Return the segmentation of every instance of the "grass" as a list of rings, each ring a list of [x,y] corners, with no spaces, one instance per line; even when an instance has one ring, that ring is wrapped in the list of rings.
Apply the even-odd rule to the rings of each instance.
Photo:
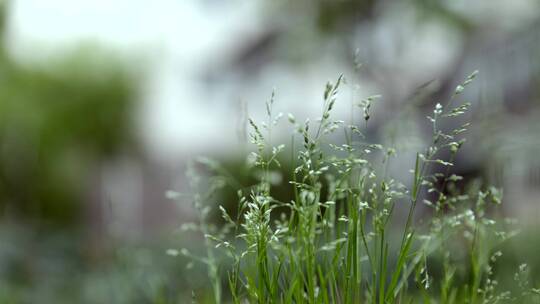
[[[189,226],[205,235],[207,250],[203,258],[184,249],[181,253],[207,265],[215,302],[250,303],[471,303],[540,303],[539,292],[528,280],[528,266],[524,264],[516,269],[514,286],[498,286],[495,270],[501,244],[514,234],[505,220],[497,221],[492,209],[502,202],[502,190],[475,183],[460,188],[463,178],[452,173],[453,162],[465,142],[463,135],[467,130],[469,123],[450,130],[441,129],[444,122],[462,116],[470,108],[468,103],[456,104],[462,92],[476,78],[476,71],[456,88],[446,104],[437,104],[427,121],[432,127],[431,143],[416,155],[409,180],[402,183],[390,177],[388,166],[397,153],[396,148],[368,142],[363,132],[371,118],[371,108],[379,96],[368,97],[355,105],[363,116],[362,126],[333,119],[331,115],[344,79],[340,77],[333,83],[328,83],[323,95],[322,116],[314,123],[308,120],[300,124],[290,113],[288,119],[294,130],[288,149],[282,144],[275,146],[272,142],[272,127],[279,123],[282,114],[274,115],[274,93],[266,104],[267,120],[263,122],[249,121],[251,128],[250,138],[255,147],[249,158],[252,170],[259,179],[255,185],[242,186],[217,162],[206,159],[199,160],[215,174],[207,180],[198,176],[194,166],[189,170],[193,189],[205,189],[186,196],[171,192],[174,197],[191,200],[198,211],[200,222]],[[217,228],[208,219],[216,190],[226,186],[236,187],[238,203],[233,213],[220,206],[224,224]],[[294,169],[287,173],[293,195],[287,201],[274,198],[273,172],[280,167],[288,150]],[[420,202],[433,211],[422,220],[415,216]],[[335,143],[341,131],[344,135],[341,143]],[[448,160],[441,159],[442,155],[449,155]],[[194,303],[202,298],[194,295]]]

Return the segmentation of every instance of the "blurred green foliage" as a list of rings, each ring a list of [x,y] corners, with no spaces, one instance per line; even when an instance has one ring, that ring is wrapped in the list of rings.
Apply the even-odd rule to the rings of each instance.
[[[59,61],[40,66],[23,64],[11,59],[2,43],[0,47],[0,215],[55,225],[75,224],[80,220],[83,197],[92,171],[104,157],[109,156],[126,146],[133,143],[130,131],[129,111],[133,98],[133,88],[127,74],[109,58],[92,49],[78,51]],[[3,30],[4,13],[0,13],[0,37],[4,37]]]
[[[350,0],[338,1],[318,0],[316,5],[317,9],[316,17],[317,25],[322,32],[329,33],[337,31],[343,31],[351,28],[351,24],[358,22],[370,17],[373,13],[376,1],[372,0],[364,0],[360,1]]]
[[[89,229],[97,229],[88,225],[89,205],[100,201],[92,200],[98,190],[100,172],[103,162],[125,152],[133,153],[138,148],[132,132],[131,111],[135,95],[135,83],[126,69],[110,53],[91,47],[77,49],[39,63],[16,60],[8,51],[4,44],[0,43],[0,303],[71,303],[75,299],[82,299],[89,284],[88,303],[98,303],[91,298],[110,297],[110,291],[96,292],[97,284],[90,282],[94,273],[101,276],[100,283],[107,282],[107,277],[116,280],[112,285],[128,284],[121,265],[115,265],[116,258],[103,253],[96,259],[89,259],[96,248],[105,246],[106,240],[99,240],[99,245],[88,236]],[[0,1],[0,42],[4,35],[3,16]],[[104,264],[104,273],[88,271]]]
[[[98,160],[117,151],[130,138],[128,110],[132,99],[132,90],[127,80],[120,72],[105,72],[98,75],[89,75],[87,64],[92,64],[92,59],[74,56],[69,63],[54,69],[29,68],[18,65],[4,55],[0,59],[0,202],[2,213],[11,213],[26,217],[44,219],[66,223],[78,220],[78,204],[81,200],[88,173],[98,164]]]

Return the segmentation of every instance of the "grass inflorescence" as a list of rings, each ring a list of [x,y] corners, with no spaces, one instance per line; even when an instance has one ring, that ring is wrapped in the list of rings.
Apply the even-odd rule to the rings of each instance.
[[[328,83],[323,95],[322,116],[314,123],[308,120],[301,123],[290,113],[287,120],[295,128],[289,146],[272,144],[272,127],[279,123],[282,114],[274,115],[274,93],[266,105],[267,121],[260,122],[250,119],[250,139],[256,148],[248,158],[258,180],[254,186],[241,185],[217,162],[206,159],[200,161],[215,173],[205,191],[191,196],[199,215],[199,222],[193,227],[204,234],[207,244],[206,257],[198,257],[183,249],[183,254],[197,259],[207,265],[215,302],[252,303],[460,303],[532,303],[538,300],[538,292],[528,281],[526,264],[519,266],[515,273],[516,288],[503,289],[497,285],[495,263],[502,254],[498,247],[514,233],[507,231],[505,222],[489,216],[491,207],[501,204],[502,191],[493,187],[482,187],[477,182],[461,190],[455,185],[464,179],[451,171],[456,155],[465,143],[463,135],[469,126],[468,122],[452,130],[442,130],[443,122],[463,115],[468,111],[469,103],[455,104],[465,88],[476,76],[476,71],[456,88],[446,104],[437,103],[427,121],[432,129],[429,145],[417,153],[411,167],[410,180],[400,182],[389,176],[388,166],[396,154],[396,148],[368,142],[363,132],[372,116],[371,108],[380,96],[371,96],[356,104],[364,120],[360,125],[332,119],[332,114],[339,91],[345,80],[341,76],[333,83]],[[224,222],[219,229],[209,223],[208,217],[214,190],[227,185],[237,189],[238,203],[233,213],[219,206]],[[281,167],[280,161],[288,158],[283,151],[289,151],[293,169],[286,173],[293,195],[287,200],[278,200],[273,195],[272,173]],[[419,203],[432,210],[422,222],[415,216]],[[190,170],[194,188],[199,188],[200,179]],[[340,142],[336,139],[342,130],[345,138]]]

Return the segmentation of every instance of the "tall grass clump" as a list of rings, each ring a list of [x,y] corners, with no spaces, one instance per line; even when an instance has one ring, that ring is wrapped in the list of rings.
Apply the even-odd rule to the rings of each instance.
[[[272,129],[283,115],[274,115],[274,93],[266,105],[267,120],[262,123],[249,119],[251,140],[255,148],[249,157],[251,169],[259,181],[253,185],[242,185],[218,162],[206,159],[199,160],[214,174],[203,182],[193,166],[190,170],[195,194],[181,197],[191,200],[198,211],[199,223],[188,226],[205,235],[207,252],[203,257],[185,250],[180,252],[207,265],[215,302],[250,303],[472,303],[538,303],[537,291],[528,281],[526,264],[516,267],[515,286],[498,287],[495,263],[502,254],[499,250],[501,242],[514,235],[504,220],[498,222],[492,207],[501,203],[501,190],[475,183],[465,187],[459,186],[463,177],[450,173],[456,156],[464,144],[468,123],[447,131],[440,126],[468,112],[469,103],[456,104],[463,90],[476,76],[476,71],[459,85],[446,103],[437,103],[427,120],[432,130],[428,145],[415,155],[414,162],[410,164],[410,179],[400,182],[390,177],[388,166],[397,153],[396,149],[367,141],[364,130],[371,118],[371,108],[378,96],[369,97],[354,105],[364,118],[360,126],[333,119],[331,115],[344,79],[340,77],[333,83],[328,83],[324,91],[321,117],[314,123],[309,120],[299,123],[291,113],[287,118],[294,128],[289,148],[271,143]],[[238,202],[233,211],[219,206],[224,223],[218,227],[208,220],[217,189],[230,186],[237,190]],[[292,162],[293,170],[285,172],[292,195],[286,201],[274,198],[275,184],[271,178],[283,161]],[[423,212],[422,220],[415,215],[420,203],[433,212]],[[344,139],[338,142],[341,131]]]

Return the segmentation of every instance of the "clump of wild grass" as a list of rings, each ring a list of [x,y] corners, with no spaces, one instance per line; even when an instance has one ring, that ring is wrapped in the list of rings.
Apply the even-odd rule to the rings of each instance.
[[[308,120],[300,124],[290,113],[288,119],[295,131],[289,148],[294,169],[288,176],[294,194],[287,202],[273,198],[272,170],[279,167],[285,145],[274,146],[269,140],[272,130],[282,116],[273,113],[274,95],[266,105],[268,121],[264,122],[249,121],[252,130],[250,136],[256,150],[249,157],[253,169],[259,173],[259,182],[249,187],[238,185],[219,163],[205,159],[201,161],[216,174],[205,187],[206,191],[190,197],[199,213],[199,223],[191,226],[205,235],[207,248],[206,257],[195,257],[186,250],[181,252],[206,264],[216,303],[226,302],[221,286],[226,284],[231,302],[236,303],[498,303],[506,302],[530,303],[538,292],[530,286],[526,275],[527,265],[520,266],[515,275],[518,288],[511,291],[500,288],[495,277],[494,264],[501,255],[498,245],[513,234],[502,229],[503,224],[488,216],[490,206],[501,204],[501,191],[493,187],[483,189],[474,185],[464,192],[453,186],[463,178],[450,173],[455,157],[466,141],[462,136],[467,130],[469,123],[452,130],[443,130],[440,126],[442,121],[463,115],[470,108],[468,103],[454,104],[464,89],[476,77],[476,71],[459,85],[446,104],[437,103],[428,120],[432,127],[431,143],[417,154],[411,170],[411,180],[401,183],[388,176],[386,167],[397,152],[394,148],[366,142],[360,126],[333,119],[331,115],[343,78],[326,85],[322,114],[315,124]],[[238,202],[235,219],[220,205],[221,214],[226,224],[218,229],[208,222],[209,206],[213,191],[227,184],[237,187]],[[370,108],[378,96],[371,96],[358,104],[366,125],[371,118]],[[421,222],[414,217],[419,202],[433,209],[431,217]],[[332,142],[338,129],[344,131],[344,141],[340,144]],[[202,181],[191,171],[193,187],[197,189]],[[404,221],[395,210],[407,208]],[[375,153],[383,161],[375,161]],[[440,159],[447,152],[449,159]],[[226,276],[226,283],[222,284],[222,276]]]

